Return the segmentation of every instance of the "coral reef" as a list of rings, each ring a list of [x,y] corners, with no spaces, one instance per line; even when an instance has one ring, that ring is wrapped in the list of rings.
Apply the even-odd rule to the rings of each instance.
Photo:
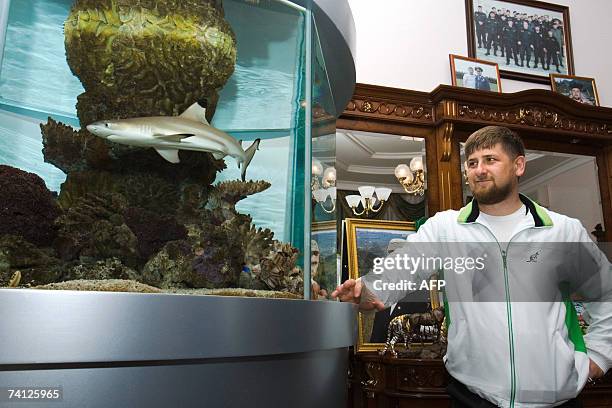
[[[102,259],[114,257],[132,261],[137,257],[137,238],[126,224],[122,214],[126,209],[127,202],[121,194],[103,194],[97,195],[89,194],[79,200],[61,216],[57,219],[56,223],[59,227],[58,236],[55,242],[55,248],[60,257],[64,260],[71,260],[81,257],[97,259]]]
[[[19,235],[31,243],[42,246],[49,245],[56,236],[56,229],[53,222],[62,213],[52,194],[47,188],[44,182],[39,176],[5,165],[0,165],[0,216],[0,235],[7,234]]]
[[[177,287],[196,288],[216,288],[233,287],[237,285],[243,263],[244,253],[239,241],[232,235],[230,230],[222,226],[207,225],[209,227],[198,231],[197,235],[190,237],[190,242],[184,241],[175,241],[167,243],[155,256],[150,259],[144,267],[142,273],[143,282],[163,288]]]
[[[177,222],[175,218],[168,215],[161,215],[157,213],[140,208],[131,207],[124,212],[125,222],[138,239],[138,252],[141,259],[148,259],[162,248],[164,244],[170,241],[182,240],[187,238],[187,231],[185,227]]]
[[[297,249],[274,240],[272,230],[254,227],[251,216],[238,213],[236,203],[271,186],[267,181],[226,181],[213,186],[217,173],[226,168],[225,160],[216,160],[210,153],[180,151],[180,163],[168,163],[153,149],[119,144],[91,135],[84,126],[98,120],[134,117],[178,115],[196,101],[207,100],[206,118],[211,121],[218,98],[218,93],[233,72],[236,59],[235,36],[223,16],[222,2],[218,0],[76,0],[64,25],[66,56],[71,70],[81,81],[86,91],[78,97],[77,112],[82,128],[77,130],[51,119],[41,126],[44,159],[68,174],[58,197],[54,197],[37,176],[0,165],[0,284],[19,284],[48,289],[62,289],[159,292],[155,287],[178,291],[244,296],[301,297],[303,286],[302,271],[296,267]],[[12,278],[18,271],[22,280]]]
[[[252,287],[259,288],[262,282],[267,289],[283,291],[296,294],[303,293],[304,288],[303,279],[303,272],[295,265],[299,254],[298,250],[289,244],[275,241],[273,248],[269,251],[268,255],[260,260],[260,263],[252,268],[253,280]]]
[[[81,80],[86,92],[79,97],[78,106],[79,118],[84,125],[103,118],[118,118],[161,115],[178,115],[202,96],[209,97],[214,103],[217,89],[221,88],[233,73],[236,60],[235,36],[228,23],[224,20],[220,2],[213,0],[76,0],[64,26],[67,61],[73,73]]]
[[[214,187],[210,193],[207,208],[213,208],[223,212],[227,219],[237,213],[235,207],[236,203],[250,195],[258,193],[263,191],[270,187],[270,183],[265,181],[253,181],[243,182],[239,180],[232,180],[223,182]]]
[[[54,257],[51,251],[40,249],[31,243],[19,236],[11,235],[0,235],[0,282],[7,284],[11,279],[14,273],[19,269],[21,276],[20,281],[25,284],[28,283],[44,284],[58,281],[62,275],[62,266],[60,260]]]
[[[274,242],[273,237],[274,235],[272,231],[268,229],[257,228],[251,224],[251,218],[249,217],[249,221],[242,224],[236,228],[237,234],[242,237],[243,247],[245,254],[244,262],[248,265],[257,265],[263,255],[268,253]]]
[[[169,242],[154,256],[147,262],[142,270],[140,280],[145,283],[154,286],[162,288],[181,287],[187,288],[192,287],[203,287],[207,282],[199,282],[197,274],[193,273],[192,263],[195,257],[192,247],[187,241],[182,240]]]
[[[109,166],[111,158],[107,144],[103,140],[92,135],[84,129],[76,131],[71,127],[53,120],[49,118],[46,124],[40,124],[43,143],[43,153],[45,160],[66,173],[82,170],[90,167],[103,169]]]

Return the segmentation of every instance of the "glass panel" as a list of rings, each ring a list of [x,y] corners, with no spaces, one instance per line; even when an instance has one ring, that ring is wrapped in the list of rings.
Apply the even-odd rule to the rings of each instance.
[[[332,93],[330,88],[319,39],[315,29],[313,38],[312,89],[312,170],[311,178],[312,212],[311,259],[311,273],[313,289],[312,298],[327,299],[339,282],[338,268],[336,190],[336,119]]]
[[[244,290],[276,290],[275,296],[304,297],[304,274],[310,218],[306,210],[311,146],[310,87],[319,107],[330,110],[331,94],[317,38],[315,64],[310,64],[310,11],[283,1],[207,0],[166,10],[164,0],[157,0],[155,9],[127,6],[88,8],[91,3],[66,0],[11,1],[9,6],[0,76],[0,174],[14,194],[0,220],[0,249],[21,245],[40,252],[40,265],[22,271],[22,284],[38,285],[84,279],[102,287],[112,278],[139,282],[141,290],[204,293],[234,288],[233,294],[244,294]],[[0,287],[15,272],[17,263],[0,270]],[[42,205],[36,208],[15,198],[26,191]],[[329,119],[314,139],[335,135]],[[310,65],[318,84],[311,85]],[[99,127],[84,128],[100,120]],[[21,219],[10,214],[26,214]]]

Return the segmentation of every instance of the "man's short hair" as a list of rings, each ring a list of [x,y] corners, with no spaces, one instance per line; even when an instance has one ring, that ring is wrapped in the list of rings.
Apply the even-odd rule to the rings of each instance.
[[[479,150],[492,148],[499,143],[506,153],[513,159],[519,156],[525,156],[525,148],[522,140],[517,133],[505,127],[499,126],[486,126],[471,134],[468,138],[464,146],[466,160],[473,153]]]

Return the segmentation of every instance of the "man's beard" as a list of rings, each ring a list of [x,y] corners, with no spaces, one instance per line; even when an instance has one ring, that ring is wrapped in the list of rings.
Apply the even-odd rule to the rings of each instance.
[[[491,180],[492,186],[487,189],[481,189],[477,190],[472,187],[472,192],[474,197],[479,204],[491,205],[496,204],[503,201],[509,196],[512,191],[513,186],[511,182],[501,186],[496,185],[494,181]],[[478,182],[474,182],[475,184]]]

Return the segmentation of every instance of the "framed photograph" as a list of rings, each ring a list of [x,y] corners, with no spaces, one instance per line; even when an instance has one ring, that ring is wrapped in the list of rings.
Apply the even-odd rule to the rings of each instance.
[[[472,58],[463,57],[457,55],[449,54],[451,70],[452,85],[474,89],[489,91],[502,92],[499,70],[497,64]]]
[[[512,79],[542,83],[548,83],[549,73],[574,75],[574,68],[568,7],[532,0],[466,0],[468,53],[470,57],[499,64],[501,77]]]
[[[416,232],[416,227],[414,222],[356,219],[345,219],[346,248],[348,261],[349,278],[356,279],[372,271],[374,258],[385,257],[404,244],[407,236]],[[374,351],[382,349],[386,340],[388,324],[392,317],[403,314],[422,312],[439,306],[439,297],[436,290],[434,294],[424,290],[414,292],[410,294],[400,302],[380,312],[360,312],[358,316],[358,337],[357,352]]]
[[[320,296],[329,297],[329,294],[337,287],[340,282],[338,270],[337,241],[337,225],[335,220],[312,223],[311,234],[311,277],[319,286],[324,292],[320,292]]]
[[[555,92],[564,95],[577,102],[589,105],[599,106],[599,99],[595,82],[593,78],[556,74],[550,74],[550,78],[552,89]]]

